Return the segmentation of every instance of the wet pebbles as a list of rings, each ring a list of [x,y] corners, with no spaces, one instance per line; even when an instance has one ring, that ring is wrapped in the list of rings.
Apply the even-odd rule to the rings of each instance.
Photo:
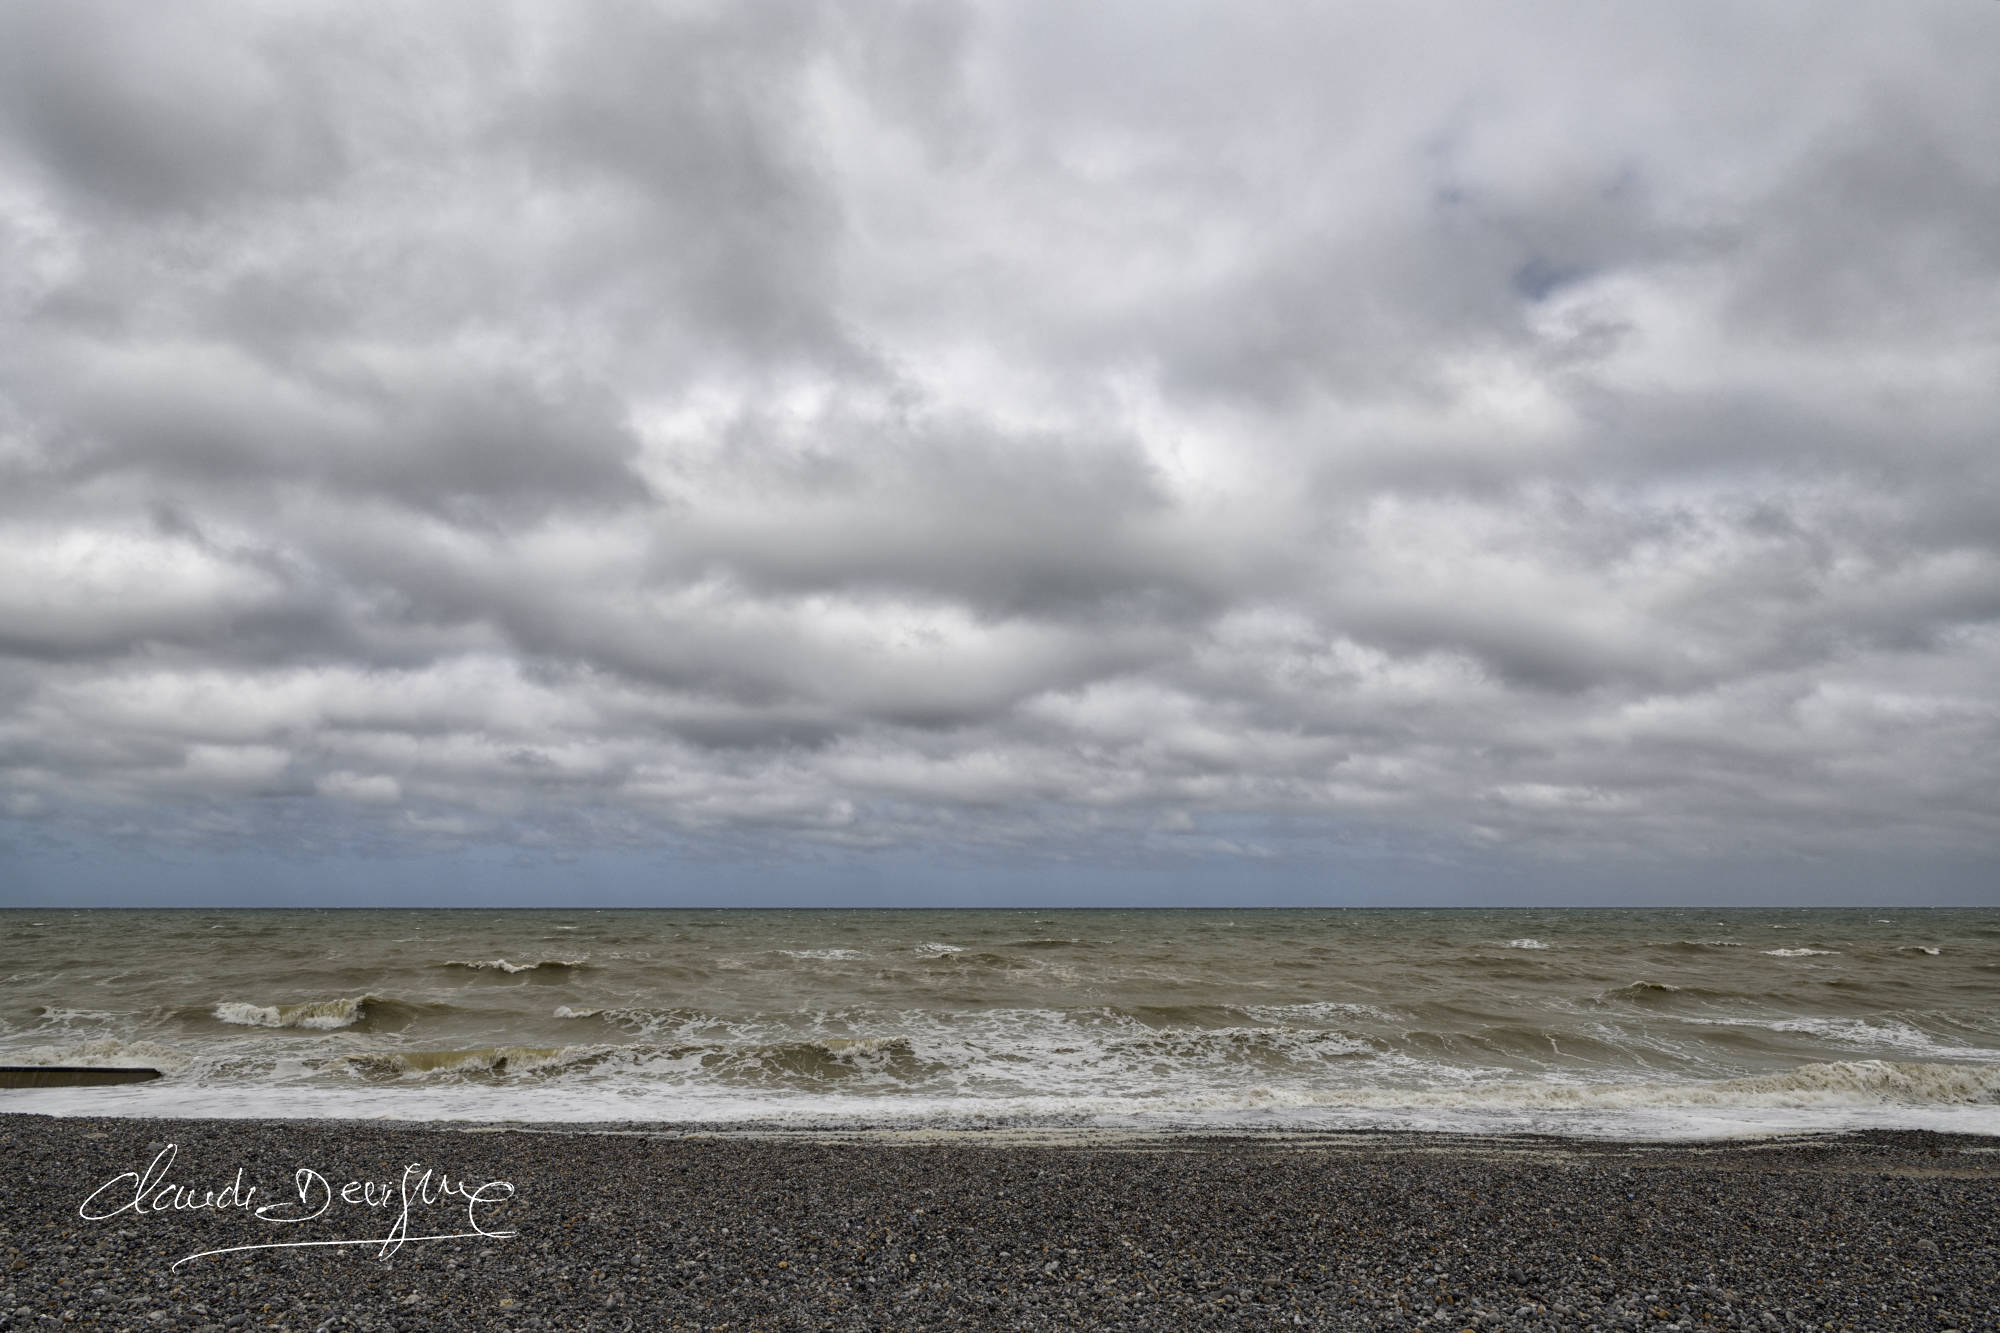
[[[0,1115],[0,1328],[395,1330],[1436,1328],[1441,1329],[2000,1329],[2000,1152],[1991,1140],[1886,1133],[1758,1145],[1686,1146],[1382,1136],[998,1146],[965,1140],[858,1142],[429,1129],[372,1123],[86,1120]],[[480,1225],[516,1237],[412,1243],[384,1260],[373,1244],[245,1251],[172,1265],[195,1250],[287,1240],[381,1239],[398,1208],[335,1200],[320,1218],[291,1225],[256,1221],[248,1208],[174,1209],[86,1222],[77,1208],[103,1182],[146,1167],[168,1141],[178,1146],[169,1182],[205,1192],[241,1178],[260,1189],[252,1203],[291,1199],[302,1166],[330,1182],[396,1181],[410,1162],[465,1182],[510,1181],[515,1200],[482,1208]],[[465,1228],[464,1204],[415,1210],[411,1235]],[[99,1212],[136,1192],[130,1181],[98,1197]]]

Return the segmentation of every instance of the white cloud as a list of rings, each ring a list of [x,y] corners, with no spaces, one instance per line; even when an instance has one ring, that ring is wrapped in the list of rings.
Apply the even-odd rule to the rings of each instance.
[[[2000,18],[1980,7],[1684,4],[1654,9],[1012,5],[513,12],[444,3],[398,19],[310,4],[127,15],[84,3],[0,19],[0,660],[0,802],[52,836],[87,836],[110,807],[135,838],[288,847],[472,844],[935,848],[1105,861],[1359,846],[1478,858],[1491,847],[1672,856],[1677,848],[1991,850],[2000,699],[2000,242]]]

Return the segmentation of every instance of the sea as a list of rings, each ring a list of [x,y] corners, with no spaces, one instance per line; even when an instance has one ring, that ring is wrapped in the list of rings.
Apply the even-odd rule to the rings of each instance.
[[[668,1125],[694,1130],[1077,1129],[1206,1133],[1378,1129],[1702,1139],[1858,1128],[1916,1128],[2000,1135],[2000,910],[64,910],[0,911],[0,1065],[150,1066],[164,1077],[121,1086],[0,1090],[0,1109],[66,1115],[334,1118]]]

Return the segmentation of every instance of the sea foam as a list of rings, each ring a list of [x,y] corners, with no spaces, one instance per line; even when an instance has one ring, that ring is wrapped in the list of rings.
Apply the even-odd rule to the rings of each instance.
[[[543,969],[555,970],[576,969],[588,966],[587,959],[567,958],[548,958],[516,963],[504,958],[488,960],[449,960],[441,966],[478,971],[494,971],[510,974],[515,974]]]
[[[353,1026],[363,1018],[368,1003],[376,1001],[372,995],[292,1004],[259,1005],[247,1002],[225,1001],[215,1007],[213,1017],[223,1022],[243,1026],[274,1028],[301,1028],[319,1030],[335,1030]]]

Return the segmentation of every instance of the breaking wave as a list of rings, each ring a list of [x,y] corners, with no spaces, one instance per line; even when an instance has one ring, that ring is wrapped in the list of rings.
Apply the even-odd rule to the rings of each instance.
[[[9,1062],[31,1066],[120,1067],[152,1067],[167,1073],[181,1073],[192,1066],[193,1059],[188,1052],[177,1047],[145,1040],[129,1042],[113,1038],[105,1038],[61,1046],[42,1045],[7,1053]]]
[[[1602,993],[1595,998],[1599,1001],[1618,1000],[1645,1002],[1658,1001],[1670,996],[1684,994],[1685,988],[1675,985],[1647,980],[1640,980]]]
[[[1710,1015],[1680,1019],[1689,1026],[1721,1029],[1725,1031],[1770,1032],[1795,1039],[1808,1038],[1811,1044],[1838,1054],[1843,1049],[1877,1052],[1888,1051],[1928,1060],[2000,1064],[2000,1048],[1939,1038],[1902,1019],[1883,1016],[1868,1018],[1832,1016],[1805,1016],[1786,1018],[1753,1018]]]
[[[384,1052],[344,1057],[344,1064],[372,1077],[399,1077],[407,1075],[525,1073],[538,1070],[557,1069],[603,1056],[602,1048],[594,1049],[504,1046],[444,1050]]]
[[[504,958],[488,960],[449,960],[439,965],[444,967],[465,969],[473,971],[493,971],[511,975],[540,970],[561,971],[585,968],[589,966],[587,959],[557,958],[541,959],[517,963]]]
[[[112,1012],[51,1005],[39,1005],[34,1007],[34,1015],[37,1022],[50,1025],[67,1026],[77,1023],[101,1024],[117,1020],[120,1016]]]
[[[355,1026],[363,1020],[369,1005],[384,1003],[374,995],[290,1004],[260,1005],[246,1002],[226,1001],[218,1004],[211,1013],[215,1019],[233,1025],[273,1028],[302,1028],[314,1030],[336,1030]]]
[[[1537,1106],[1628,1107],[1679,1106],[1803,1107],[1830,1105],[2000,1105],[2000,1066],[1863,1060],[1808,1064],[1777,1074],[1691,1083],[1648,1083],[1600,1086],[1581,1085],[1517,1084],[1449,1094],[1454,1100]]]

